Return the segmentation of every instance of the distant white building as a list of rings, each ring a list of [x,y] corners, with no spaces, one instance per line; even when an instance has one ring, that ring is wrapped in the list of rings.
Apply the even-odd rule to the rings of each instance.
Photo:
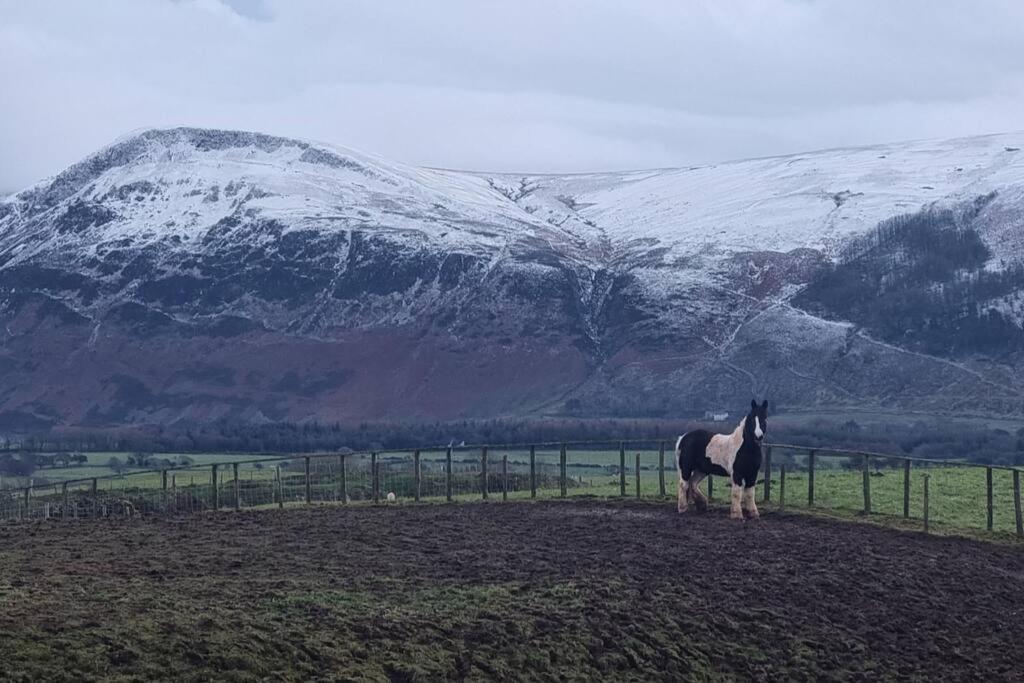
[[[729,413],[727,412],[705,411],[704,415],[704,419],[713,421],[718,422],[723,422],[729,418]]]

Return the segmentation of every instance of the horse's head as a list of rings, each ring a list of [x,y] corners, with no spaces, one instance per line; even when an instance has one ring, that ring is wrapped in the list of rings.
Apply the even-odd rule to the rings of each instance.
[[[764,400],[759,406],[755,400],[751,400],[750,410],[746,418],[745,429],[745,438],[751,439],[759,443],[762,441],[767,431],[767,423],[768,401]]]

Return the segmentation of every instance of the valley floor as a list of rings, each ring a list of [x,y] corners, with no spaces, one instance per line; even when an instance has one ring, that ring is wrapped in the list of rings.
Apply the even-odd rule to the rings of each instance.
[[[819,680],[824,679],[1011,680],[1024,674],[1018,653],[1024,602],[1024,552],[1016,548],[765,511],[760,523],[735,523],[720,511],[679,517],[670,503],[572,501],[343,508],[321,507],[197,516],[179,520],[50,522],[0,527],[0,677],[4,680],[420,680],[453,679]]]

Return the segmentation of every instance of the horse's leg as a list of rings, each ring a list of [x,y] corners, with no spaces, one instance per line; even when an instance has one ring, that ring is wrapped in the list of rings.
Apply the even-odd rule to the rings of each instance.
[[[749,519],[759,519],[759,513],[755,501],[755,486],[744,488],[743,495],[743,512],[745,517]]]
[[[678,513],[686,512],[688,508],[688,498],[689,494],[687,481],[683,477],[682,471],[679,475],[677,506]]]
[[[695,471],[692,475],[688,486],[691,497],[698,510],[702,511],[706,510],[708,506],[708,502],[706,497],[700,488],[700,484],[706,476],[706,473]]]
[[[731,506],[730,517],[733,519],[742,519],[743,515],[741,507],[741,500],[743,493],[743,487],[733,481],[731,489]]]

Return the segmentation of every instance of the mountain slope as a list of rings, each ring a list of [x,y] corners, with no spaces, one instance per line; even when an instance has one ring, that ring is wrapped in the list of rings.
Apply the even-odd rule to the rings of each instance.
[[[1024,136],[1017,134],[830,151],[688,169],[598,174],[525,176],[418,169],[332,146],[251,133],[178,128],[145,131],[122,139],[57,176],[0,202],[0,315],[5,323],[0,366],[8,390],[0,401],[0,427],[235,419],[239,420],[433,419],[549,411],[589,414],[675,414],[743,403],[751,392],[792,407],[825,402],[928,410],[1021,412],[1019,377],[1024,293],[1015,273],[1024,259]],[[882,241],[876,226],[901,214],[938,215],[950,215],[916,237],[927,244],[976,245],[972,262],[908,278],[914,241]],[[913,306],[915,292],[957,291],[955,301],[934,294],[935,316],[906,318],[912,334],[871,322],[871,301],[882,294],[896,312]],[[979,321],[996,321],[981,344],[960,333],[956,347],[913,342]],[[842,290],[834,285],[865,273],[870,241],[872,286]],[[859,298],[840,306],[838,291]]]

